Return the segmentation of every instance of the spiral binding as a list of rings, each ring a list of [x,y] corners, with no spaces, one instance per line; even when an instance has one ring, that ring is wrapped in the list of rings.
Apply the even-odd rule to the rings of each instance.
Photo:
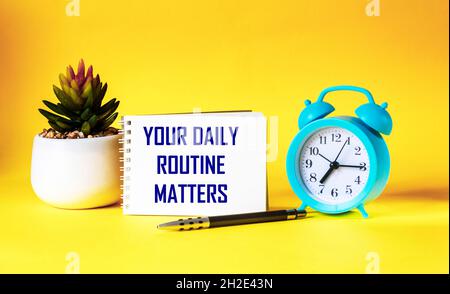
[[[119,150],[121,154],[120,159],[119,158],[121,164],[120,169],[120,179],[122,183],[120,187],[122,191],[121,198],[121,206],[125,211],[129,206],[130,181],[131,161],[130,155],[131,153],[131,138],[128,136],[131,135],[131,121],[125,121],[124,116],[119,123],[122,127],[119,133],[123,135],[119,140],[120,147]]]

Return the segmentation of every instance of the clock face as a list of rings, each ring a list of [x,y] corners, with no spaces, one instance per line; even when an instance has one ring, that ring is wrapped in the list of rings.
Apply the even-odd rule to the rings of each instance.
[[[326,127],[318,130],[310,135],[303,144],[298,164],[301,178],[311,197],[322,203],[331,204],[341,204],[350,201],[358,196],[364,188],[368,181],[370,169],[368,152],[360,139],[353,133],[345,129],[337,127]]]

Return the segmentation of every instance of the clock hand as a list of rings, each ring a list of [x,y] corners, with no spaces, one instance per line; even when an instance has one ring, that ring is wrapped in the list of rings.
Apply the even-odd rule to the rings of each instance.
[[[321,153],[317,154],[326,160],[331,163],[331,160],[330,160],[321,154],[319,154]]]
[[[320,180],[321,181],[319,181],[322,185],[325,181],[330,175],[334,169],[334,168],[330,166],[330,167],[325,174]]]
[[[356,168],[360,168],[363,166],[359,165],[346,165],[340,164],[339,167],[347,167]]]
[[[330,167],[325,174],[320,180],[319,182],[322,184],[326,181],[326,179],[330,176],[333,171],[334,170],[338,168],[339,168],[339,164],[335,161],[335,162],[330,163]]]
[[[334,161],[336,162],[344,148],[347,143],[347,140],[346,140],[343,145],[338,154],[336,157],[336,159]]]
[[[322,184],[326,181],[326,179],[330,176],[333,171],[334,170],[340,167],[339,163],[337,161],[346,144],[347,144],[347,140],[346,140],[340,150],[335,160],[332,162],[319,153],[320,156],[324,158],[328,161],[330,162],[330,167],[322,178],[321,178],[319,182]]]

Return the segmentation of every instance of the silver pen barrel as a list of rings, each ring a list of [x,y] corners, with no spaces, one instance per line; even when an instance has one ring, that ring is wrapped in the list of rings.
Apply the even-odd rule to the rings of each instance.
[[[195,217],[197,218],[192,218],[180,219],[176,221],[169,222],[161,224],[157,226],[158,229],[167,230],[172,230],[181,231],[199,229],[205,228],[209,228],[210,226],[210,222],[208,217]]]

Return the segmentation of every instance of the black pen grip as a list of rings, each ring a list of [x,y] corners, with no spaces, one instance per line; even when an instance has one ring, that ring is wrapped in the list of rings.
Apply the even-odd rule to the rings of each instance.
[[[257,212],[253,213],[237,214],[233,215],[215,216],[210,216],[209,219],[210,223],[210,227],[214,227],[229,226],[254,223],[269,222],[276,221],[287,220],[289,215],[297,216],[295,210],[276,210],[278,211]]]

